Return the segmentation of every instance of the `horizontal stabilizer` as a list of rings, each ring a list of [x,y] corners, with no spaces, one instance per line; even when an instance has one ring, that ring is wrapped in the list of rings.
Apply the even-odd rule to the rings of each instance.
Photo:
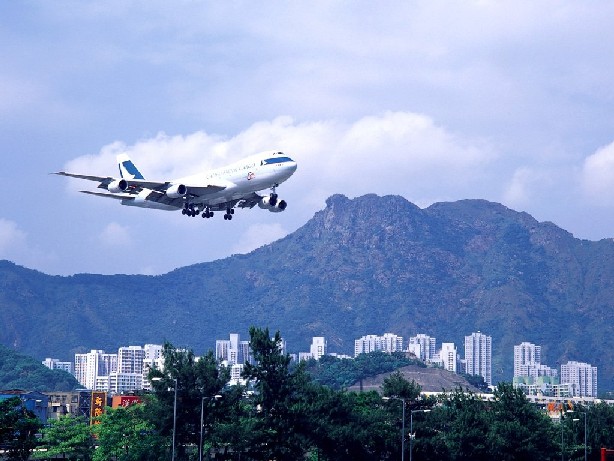
[[[99,192],[83,190],[82,189],[81,193],[103,197],[110,198],[118,199],[119,200],[134,199],[135,197],[134,195],[126,194],[116,194]]]
[[[57,172],[53,173],[53,174],[82,179],[102,182],[107,180],[111,180],[114,178],[89,175],[75,174],[62,171],[61,172]]]

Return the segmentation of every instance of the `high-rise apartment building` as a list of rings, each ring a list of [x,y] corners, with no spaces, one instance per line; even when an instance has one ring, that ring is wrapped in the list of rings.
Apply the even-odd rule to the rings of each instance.
[[[444,369],[456,373],[457,371],[457,350],[454,343],[442,343],[442,348],[440,352],[440,361]]]
[[[123,347],[120,347],[118,351],[118,360],[117,373],[137,373],[142,375],[143,367],[143,361],[145,357],[145,352],[143,346],[127,346]]]
[[[222,361],[226,362],[230,365],[239,364],[243,364],[251,362],[251,351],[249,341],[240,341],[240,335],[232,332],[229,336],[229,340],[216,340],[216,359]]]
[[[145,355],[145,349],[141,346],[123,346],[118,349],[117,360],[117,369],[108,373],[108,389],[101,388],[96,390],[103,390],[114,394],[143,389],[143,366]],[[100,386],[103,386],[101,382]]]
[[[589,364],[575,361],[570,361],[566,364],[561,364],[561,384],[570,384],[571,392],[573,396],[582,397],[597,397],[597,367],[593,367]]]
[[[65,371],[72,374],[73,367],[71,362],[63,362],[58,359],[52,358],[47,358],[41,363],[52,370],[56,369]]]
[[[403,337],[390,333],[386,333],[382,336],[374,335],[367,335],[355,340],[355,348],[354,355],[355,357],[362,353],[367,353],[375,351],[380,351],[389,353],[396,352],[403,352]]]
[[[527,376],[527,367],[533,367],[541,364],[541,346],[527,342],[523,342],[519,345],[514,346],[514,377],[521,376]]]
[[[148,380],[148,376],[151,369],[164,370],[164,359],[162,353],[163,349],[162,345],[150,344],[143,345],[144,355],[142,377],[142,388],[146,390],[152,390],[151,382]]]
[[[558,390],[557,386],[559,385],[557,370],[551,368],[545,365],[541,364],[541,346],[536,345],[528,342],[524,342],[514,347],[514,375],[513,379],[514,387],[522,388],[525,393],[537,393],[537,387],[542,394],[551,394]]]
[[[327,351],[327,343],[325,337],[312,337],[312,343],[310,349],[311,357],[315,359],[315,360],[319,360],[323,355],[326,355]]]
[[[94,390],[97,389],[97,379],[100,377],[108,377],[113,372],[117,372],[117,354],[108,354],[101,350],[92,350],[88,353],[82,354],[75,354],[75,363],[74,374],[79,383],[88,389]]]
[[[466,373],[470,375],[475,375],[482,376],[488,385],[492,385],[492,338],[479,332],[465,336],[465,349]]]
[[[435,355],[435,347],[436,339],[435,337],[431,337],[425,334],[416,334],[418,335],[409,338],[408,347],[408,351],[414,353],[417,357],[426,362],[430,362],[434,359]]]

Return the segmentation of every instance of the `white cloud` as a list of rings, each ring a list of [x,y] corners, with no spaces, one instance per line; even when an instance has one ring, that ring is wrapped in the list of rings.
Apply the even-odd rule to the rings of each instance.
[[[13,257],[19,250],[24,248],[26,243],[26,233],[20,229],[15,222],[1,218],[0,219],[0,258],[6,258]]]
[[[269,224],[261,223],[250,225],[249,227],[238,240],[232,248],[231,253],[236,254],[243,254],[248,253],[262,246],[273,242],[285,236],[288,232],[278,223],[271,223]]]
[[[534,199],[535,189],[542,187],[549,182],[545,172],[541,172],[531,168],[523,167],[514,171],[513,176],[504,193],[503,199],[508,206],[524,208]]]
[[[294,157],[299,163],[297,174],[287,183],[312,210],[315,203],[322,204],[327,196],[340,192],[353,196],[373,192],[399,194],[419,199],[424,195],[455,196],[458,190],[469,190],[497,156],[488,144],[478,139],[467,139],[449,132],[427,116],[406,112],[387,112],[381,115],[364,117],[350,124],[332,120],[296,123],[290,117],[279,117],[271,121],[258,122],[234,137],[225,139],[199,131],[185,136],[171,136],[161,133],[152,138],[139,141],[131,146],[118,142],[103,147],[98,155],[81,157],[70,162],[67,167],[70,171],[106,175],[115,169],[115,154],[126,151],[146,177],[166,180],[215,167],[265,149],[280,149]]]
[[[132,243],[132,239],[129,228],[114,222],[108,223],[99,235],[100,241],[106,245],[115,247],[118,246],[123,247],[128,245]]]
[[[614,204],[614,142],[599,149],[593,154],[586,158],[583,165],[582,174],[582,185],[584,192],[589,199],[598,204]]]

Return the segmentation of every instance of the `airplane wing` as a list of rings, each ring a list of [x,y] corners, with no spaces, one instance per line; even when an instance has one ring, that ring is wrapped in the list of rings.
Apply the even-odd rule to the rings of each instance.
[[[148,189],[164,193],[172,183],[167,181],[163,182],[159,181],[153,181],[141,179],[124,179],[128,185],[127,191],[133,194],[137,194],[144,189]],[[61,171],[53,174],[99,182],[98,188],[107,189],[110,184],[118,178],[78,174]],[[188,194],[194,196],[200,196],[221,191],[225,189],[228,185],[220,184],[210,184],[203,186],[188,186]],[[175,200],[169,198],[170,201]]]
[[[238,207],[243,208],[250,208],[250,209],[257,205],[262,199],[262,196],[258,195],[258,194],[254,192],[239,200],[237,204]]]

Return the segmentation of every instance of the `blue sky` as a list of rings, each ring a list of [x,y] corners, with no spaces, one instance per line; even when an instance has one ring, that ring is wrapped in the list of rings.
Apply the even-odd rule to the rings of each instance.
[[[0,173],[4,193],[0,195],[0,257],[50,274],[99,273],[163,273],[178,267],[250,251],[296,230],[324,206],[325,198],[337,192],[353,197],[368,193],[397,194],[424,208],[434,202],[474,198],[491,200],[554,223],[579,237],[594,240],[614,237],[614,32],[611,26],[614,9],[612,2],[364,2],[360,1],[292,2],[112,1],[108,2],[57,1],[0,2],[0,140],[3,152]],[[277,190],[290,205],[284,213],[238,211],[233,221],[189,219],[178,213],[136,209],[77,193],[93,184],[47,174],[59,170],[114,176],[116,153],[127,152],[148,179],[166,179],[225,164],[264,149],[283,150],[300,164],[295,176]]]

